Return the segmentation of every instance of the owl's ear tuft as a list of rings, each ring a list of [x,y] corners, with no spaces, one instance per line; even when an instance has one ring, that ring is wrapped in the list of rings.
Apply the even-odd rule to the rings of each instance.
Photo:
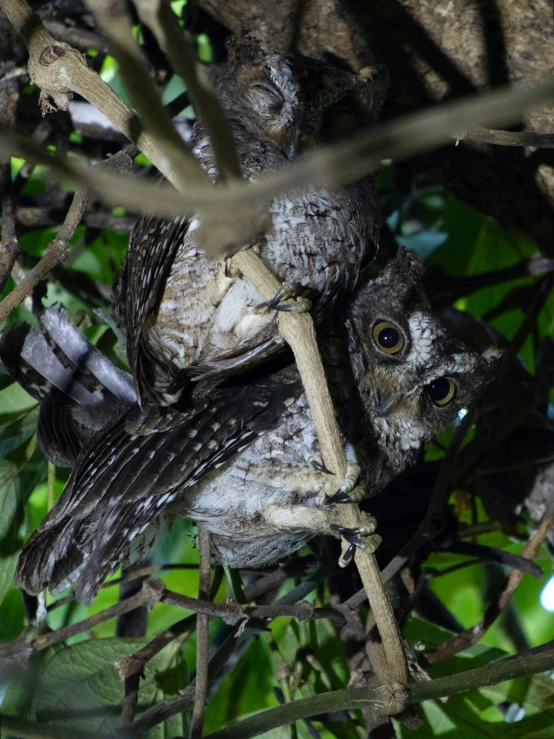
[[[241,34],[229,36],[226,40],[225,45],[228,63],[235,65],[240,65],[245,63],[252,64],[266,54],[259,40],[244,28],[241,28]]]
[[[399,247],[397,253],[387,263],[383,271],[376,281],[382,283],[389,285],[412,287],[421,284],[425,267],[423,262],[416,252],[405,247]]]

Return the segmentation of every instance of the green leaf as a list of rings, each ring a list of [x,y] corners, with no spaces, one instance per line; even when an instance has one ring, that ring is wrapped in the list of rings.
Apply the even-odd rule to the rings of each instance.
[[[36,720],[36,715],[33,703],[33,694],[43,665],[49,657],[66,648],[61,643],[35,653],[31,656],[28,663],[23,667],[15,665],[10,665],[12,675],[2,702],[2,712],[10,716],[32,720]]]
[[[0,412],[2,415],[11,414],[17,414],[37,406],[37,401],[20,386],[16,382],[12,384],[0,391]]]
[[[114,665],[119,658],[133,654],[148,643],[148,639],[107,638],[79,642],[52,656],[44,665],[39,678],[34,700],[37,721],[51,722],[64,727],[83,731],[111,733],[120,726],[121,707],[124,695],[124,686]],[[186,672],[177,673],[173,676],[176,682],[162,680],[174,655],[170,647],[155,657],[145,668],[145,676],[140,685],[138,711],[143,710],[164,698],[165,691],[179,690],[176,686],[186,680]],[[179,735],[183,727],[183,719],[178,717],[147,735],[156,739],[170,739]]]
[[[5,415],[0,416],[0,459],[3,459],[7,454],[27,442],[36,431],[38,416],[38,405],[14,420],[10,419],[3,423],[4,418],[9,418]]]
[[[24,507],[27,500],[36,485],[45,473],[45,461],[40,450],[35,449],[30,459],[27,460],[28,450],[19,448],[19,457],[14,453],[15,460],[0,460],[0,604],[12,585],[16,562],[21,544],[20,537],[20,528],[24,518]]]

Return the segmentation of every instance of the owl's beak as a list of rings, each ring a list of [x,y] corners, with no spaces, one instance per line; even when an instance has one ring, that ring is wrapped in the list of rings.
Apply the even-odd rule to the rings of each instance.
[[[296,143],[290,142],[283,148],[283,152],[287,159],[292,160],[297,156],[298,148]]]
[[[398,395],[394,395],[379,393],[377,399],[377,414],[381,417],[389,415],[399,404],[402,401],[402,397]]]

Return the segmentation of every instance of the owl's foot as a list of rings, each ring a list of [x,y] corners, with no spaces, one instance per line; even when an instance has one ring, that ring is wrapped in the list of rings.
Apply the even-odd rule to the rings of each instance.
[[[288,282],[283,282],[281,288],[272,299],[256,306],[255,311],[258,312],[275,311],[290,312],[309,312],[312,306],[312,301],[307,298],[298,295],[298,290]],[[295,301],[293,302],[284,302],[286,301]]]
[[[263,514],[265,520],[273,526],[281,530],[300,530],[309,531],[315,534],[329,534],[346,539],[352,547],[361,549],[365,551],[374,552],[381,542],[381,537],[374,533],[377,525],[376,519],[365,513],[361,512],[362,521],[359,526],[352,528],[345,527],[336,522],[340,511],[335,507],[322,508],[313,508],[302,505],[282,505],[270,504],[265,507]]]
[[[347,467],[345,475],[337,491],[331,497],[324,499],[324,505],[330,505],[346,503],[356,503],[362,500],[365,496],[365,487],[362,485],[356,485],[360,474],[360,467],[351,461],[347,461]]]
[[[344,551],[339,560],[339,567],[346,567],[352,560],[356,548],[372,553],[377,549],[382,540],[380,536],[375,533],[377,524],[376,519],[368,514],[361,512],[362,522],[360,526],[351,528],[338,525],[332,525],[332,529],[349,543],[348,548]]]

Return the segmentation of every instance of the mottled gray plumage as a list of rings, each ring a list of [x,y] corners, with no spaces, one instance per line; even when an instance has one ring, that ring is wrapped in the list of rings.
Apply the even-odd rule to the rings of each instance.
[[[282,558],[318,533],[337,533],[333,527],[338,504],[329,505],[329,477],[308,462],[319,453],[314,425],[295,367],[290,365],[267,377],[231,379],[219,387],[197,384],[180,408],[139,408],[136,403],[117,413],[106,427],[84,443],[61,499],[30,539],[19,558],[16,584],[35,594],[48,585],[54,592],[73,580],[78,598],[90,602],[107,573],[119,564],[131,549],[139,558],[154,538],[161,514],[176,513],[203,522],[210,533],[217,558],[233,566],[257,566]],[[347,315],[336,318],[321,337],[320,346],[348,460],[360,467],[359,486],[338,496],[344,501],[375,494],[414,460],[422,444],[455,418],[493,376],[498,356],[494,351],[479,355],[468,350],[432,312],[422,288],[422,263],[414,253],[402,248],[379,277],[358,290]],[[372,533],[371,523],[359,536]]]
[[[142,216],[132,234],[119,287],[119,318],[126,332],[130,364],[141,403],[154,405],[176,402],[190,374],[229,374],[259,362],[279,348],[273,331],[273,312],[256,310],[263,299],[240,275],[228,270],[224,261],[206,256],[196,240],[199,218],[172,223]],[[244,176],[254,181],[263,174],[272,173],[312,146],[334,141],[372,123],[378,115],[386,86],[386,74],[382,68],[364,70],[357,76],[305,57],[262,50],[256,42],[248,38],[230,42],[228,63],[214,74],[214,90],[228,116]],[[373,180],[367,176],[356,183],[330,191],[312,190],[291,193],[268,204],[273,226],[252,245],[275,274],[314,301],[313,314],[316,321],[329,311],[340,293],[354,288],[362,261],[374,255],[378,230],[377,204]],[[213,180],[218,178],[214,154],[202,121],[195,123],[193,134],[194,153]]]

